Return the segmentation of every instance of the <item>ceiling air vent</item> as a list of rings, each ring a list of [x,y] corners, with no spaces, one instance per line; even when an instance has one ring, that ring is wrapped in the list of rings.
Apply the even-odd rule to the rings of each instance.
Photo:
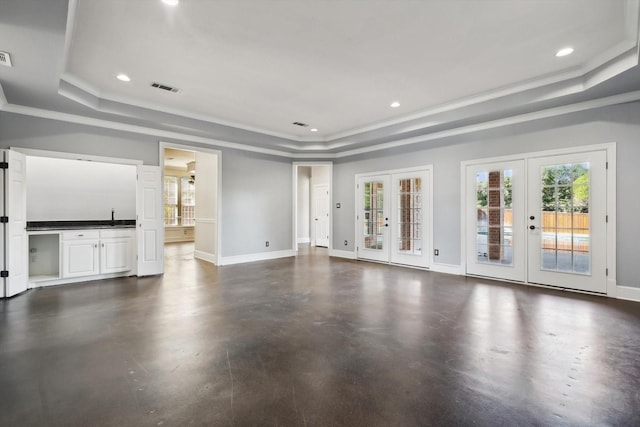
[[[13,65],[12,64],[9,53],[5,52],[0,52],[0,64],[11,67]]]
[[[180,91],[180,89],[167,85],[155,82],[153,82],[152,84],[151,82],[151,87],[174,93],[176,93]]]
[[[304,123],[296,121],[297,122],[293,122],[292,124],[297,126],[304,127],[308,127],[309,125],[309,124]]]

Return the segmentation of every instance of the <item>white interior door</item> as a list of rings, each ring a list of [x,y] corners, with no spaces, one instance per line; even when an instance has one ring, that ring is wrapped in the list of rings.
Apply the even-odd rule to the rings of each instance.
[[[526,266],[525,253],[525,223],[524,219],[525,185],[525,175],[524,160],[468,165],[466,171],[466,268],[467,274],[479,275],[517,281],[525,281]]]
[[[137,171],[138,175],[137,186],[137,252],[138,256],[137,271],[137,276],[163,274],[163,243],[164,239],[162,187],[161,170],[159,166],[149,166],[139,165]]]
[[[606,293],[606,203],[606,151],[592,152],[535,158],[529,159],[528,212],[529,265],[528,278],[529,282],[563,287],[594,292]]]
[[[326,184],[319,184],[314,186],[314,225],[315,245],[317,246],[328,247],[329,243],[329,186]]]
[[[389,262],[390,258],[389,246],[390,242],[390,225],[389,221],[390,213],[390,175],[385,175],[360,177],[357,184],[358,196],[358,209],[357,220],[359,232],[357,254],[358,258],[378,261]]]
[[[424,267],[429,267],[429,262],[431,250],[429,244],[427,225],[430,223],[429,218],[430,213],[429,196],[430,170],[391,174],[392,187],[391,235],[391,262],[408,265]]]
[[[26,223],[26,155],[8,149],[5,154],[5,158],[9,165],[5,178],[5,212],[8,217],[6,228],[5,253],[5,266],[9,276],[5,278],[5,296],[9,297],[27,290],[28,282],[28,257]]]

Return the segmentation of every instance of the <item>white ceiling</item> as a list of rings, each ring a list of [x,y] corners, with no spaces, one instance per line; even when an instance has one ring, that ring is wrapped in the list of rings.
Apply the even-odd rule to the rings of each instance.
[[[163,163],[165,167],[174,168],[176,169],[187,170],[187,164],[191,162],[195,161],[195,154],[193,151],[170,148],[165,148],[163,155]]]
[[[224,1],[182,0],[173,8],[157,0],[71,0],[62,78],[101,100],[108,100],[301,141],[326,141],[477,102],[581,76],[637,45],[638,27],[637,0],[503,0],[397,1],[243,0]],[[153,81],[181,88],[180,93],[170,93],[149,87]],[[566,46],[575,47],[574,55],[557,59],[554,52]],[[127,73],[132,79],[128,84],[116,80],[117,73]],[[295,121],[308,123],[309,129],[291,125]],[[398,100],[402,105],[394,110],[389,104]]]

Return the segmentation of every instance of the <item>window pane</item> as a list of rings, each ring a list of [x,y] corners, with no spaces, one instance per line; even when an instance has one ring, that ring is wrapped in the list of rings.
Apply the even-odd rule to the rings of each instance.
[[[164,176],[164,221],[165,225],[178,225],[178,177],[174,176]]]
[[[195,180],[191,177],[181,177],[180,188],[181,186],[181,224],[187,226],[195,225]]]
[[[584,274],[590,274],[590,230],[589,197],[590,193],[589,180],[589,163],[563,164],[543,167],[541,171],[542,183],[541,205],[542,231],[541,235],[542,257],[541,269]]]

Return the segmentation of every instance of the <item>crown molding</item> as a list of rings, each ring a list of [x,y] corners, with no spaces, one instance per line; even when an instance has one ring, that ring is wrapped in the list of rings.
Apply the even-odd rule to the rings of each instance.
[[[202,137],[179,132],[167,131],[145,126],[134,125],[55,111],[7,103],[4,97],[2,86],[0,84],[0,111],[107,129],[133,133],[155,137],[165,140],[176,140],[184,142],[198,143],[221,148],[226,148],[258,153],[293,159],[326,160],[343,158],[420,143],[512,125],[614,105],[638,101],[640,100],[640,90],[542,110],[455,128],[423,135],[344,151],[332,152],[318,148],[315,152],[285,151],[254,146],[211,138]]]

